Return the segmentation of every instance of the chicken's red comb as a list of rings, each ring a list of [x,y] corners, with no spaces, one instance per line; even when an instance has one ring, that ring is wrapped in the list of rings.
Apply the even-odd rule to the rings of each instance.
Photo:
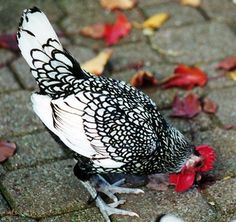
[[[202,161],[202,166],[189,169],[185,166],[183,168],[179,173],[170,174],[169,176],[169,180],[170,184],[176,185],[175,190],[177,192],[183,192],[191,188],[194,183],[195,178],[197,174],[197,172],[205,172],[211,170],[216,157],[215,152],[213,148],[207,145],[201,145],[195,148],[201,157],[203,162]]]
[[[211,146],[205,145],[201,145],[197,147],[196,146],[196,151],[200,154],[203,159],[203,163],[202,167],[201,167],[197,170],[200,172],[205,172],[210,170],[213,169],[213,164],[216,158],[216,155],[214,150]]]

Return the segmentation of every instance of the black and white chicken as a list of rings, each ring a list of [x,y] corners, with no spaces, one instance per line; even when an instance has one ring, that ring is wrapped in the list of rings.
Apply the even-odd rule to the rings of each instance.
[[[34,111],[49,130],[59,138],[61,142],[76,153],[77,164],[74,168],[74,173],[81,181],[96,202],[96,206],[100,209],[106,221],[110,221],[109,215],[116,214],[138,216],[136,213],[116,208],[125,201],[117,198],[116,193],[143,193],[142,189],[119,187],[125,180],[118,181],[114,184],[109,184],[102,176],[103,174],[116,173],[122,173],[136,175],[147,175],[157,173],[163,173],[180,172],[183,166],[192,167],[202,159],[195,153],[193,145],[176,129],[167,123],[158,110],[157,106],[147,95],[124,82],[100,76],[95,76],[82,69],[79,64],[63,47],[44,13],[35,7],[24,11],[20,21],[17,37],[18,44],[22,54],[29,65],[32,73],[38,84],[40,91],[32,94],[31,98]],[[104,192],[113,202],[108,205],[97,192]]]

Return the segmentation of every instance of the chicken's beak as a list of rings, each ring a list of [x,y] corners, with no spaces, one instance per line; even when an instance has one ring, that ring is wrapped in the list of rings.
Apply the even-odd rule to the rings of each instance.
[[[201,167],[203,164],[203,160],[201,156],[191,155],[189,159],[188,159],[186,163],[186,167],[187,169],[191,169],[196,168],[194,169]]]

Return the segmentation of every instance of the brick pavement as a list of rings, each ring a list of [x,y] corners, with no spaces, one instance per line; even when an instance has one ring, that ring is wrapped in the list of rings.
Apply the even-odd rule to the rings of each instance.
[[[28,66],[22,58],[7,50],[0,48],[0,63],[8,64],[0,70],[0,138],[16,141],[18,148],[17,153],[0,167],[0,221],[6,222],[15,221],[23,222],[90,221],[104,221],[94,205],[87,205],[88,194],[73,175],[73,168],[74,162],[69,152],[58,146],[45,130],[42,124],[32,111],[30,100],[31,91],[35,89],[36,85],[29,71]],[[144,36],[140,30],[133,30],[130,36],[122,40],[118,45],[114,46],[114,53],[110,62],[112,66],[112,71],[105,74],[128,82],[135,71],[127,69],[127,64],[142,60],[146,69],[154,71],[159,78],[168,75],[176,64],[181,62],[191,65],[196,64],[206,71],[211,78],[219,75],[214,67],[219,60],[229,55],[235,55],[236,49],[236,29],[235,22],[236,7],[231,0],[203,0],[202,8],[205,13],[197,9],[181,6],[173,0],[139,0],[138,6],[126,13],[130,20],[142,21],[148,16],[161,11],[171,13],[171,19],[158,31],[151,37]],[[224,124],[236,124],[236,82],[223,77],[209,82],[207,86],[201,89],[193,89],[201,95],[207,95],[219,104],[219,109],[216,115],[201,114],[192,120],[174,119],[169,118],[171,103],[176,92],[184,94],[183,90],[172,89],[163,91],[158,89],[149,89],[145,90],[159,105],[163,113],[170,121],[198,144],[207,143],[212,145],[216,150],[218,157],[215,170],[211,173],[217,177],[217,182],[201,193],[195,189],[182,194],[177,194],[171,189],[166,192],[156,192],[145,189],[145,194],[138,196],[129,195],[123,208],[133,210],[140,214],[140,218],[115,217],[113,221],[127,221],[148,222],[158,214],[169,212],[180,216],[187,222],[220,222],[224,221],[228,222],[236,218],[236,166],[235,162],[236,150],[236,128],[228,131],[223,129]],[[0,33],[11,33],[16,31],[19,18],[23,9],[36,5],[46,12],[55,29],[69,32],[77,30],[84,26],[99,21],[109,21],[113,16],[104,10],[96,1],[77,0],[41,1],[37,0],[7,1],[0,0]],[[61,39],[65,46],[82,62],[94,56],[98,50],[105,47],[103,41],[86,38],[79,35]]]

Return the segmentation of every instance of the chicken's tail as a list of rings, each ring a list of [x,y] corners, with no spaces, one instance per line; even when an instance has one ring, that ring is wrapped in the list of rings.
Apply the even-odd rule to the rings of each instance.
[[[29,65],[31,69],[32,74],[35,78],[38,83],[41,92],[45,93],[52,96],[55,95],[63,94],[67,91],[70,91],[74,84],[77,79],[81,79],[86,78],[90,75],[83,70],[82,70],[80,66],[72,56],[65,50],[63,48],[56,34],[44,13],[35,7],[33,8],[24,10],[19,24],[19,28],[17,34],[17,42],[23,56]]]

